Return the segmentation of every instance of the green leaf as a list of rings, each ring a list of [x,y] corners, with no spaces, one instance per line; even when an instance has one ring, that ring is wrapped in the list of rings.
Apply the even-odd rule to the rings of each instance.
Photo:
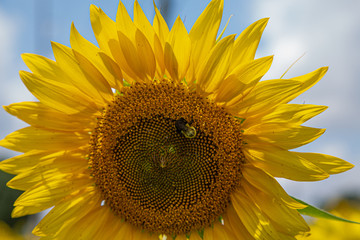
[[[299,213],[305,215],[318,218],[324,218],[332,220],[340,221],[349,223],[360,224],[359,222],[357,222],[349,220],[339,217],[320,209],[305,202],[294,197],[291,197],[295,200],[307,206],[303,209],[297,209]]]
[[[240,125],[241,124],[245,121],[245,118],[241,118],[236,116],[233,116],[240,121]]]

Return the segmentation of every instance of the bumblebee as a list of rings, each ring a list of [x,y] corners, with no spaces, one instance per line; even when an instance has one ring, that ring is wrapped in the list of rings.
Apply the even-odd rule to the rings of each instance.
[[[189,125],[193,122],[188,123],[184,118],[179,118],[181,119],[176,120],[175,125],[177,132],[182,134],[187,138],[194,138],[196,135],[196,129],[192,126]]]

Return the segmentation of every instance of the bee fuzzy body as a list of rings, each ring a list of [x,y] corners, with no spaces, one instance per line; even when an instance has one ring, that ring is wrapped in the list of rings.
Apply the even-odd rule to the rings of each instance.
[[[189,123],[183,118],[179,118],[181,119],[176,120],[175,125],[177,132],[182,134],[187,138],[194,138],[196,135],[196,131],[195,127],[191,126],[190,127],[191,122]]]

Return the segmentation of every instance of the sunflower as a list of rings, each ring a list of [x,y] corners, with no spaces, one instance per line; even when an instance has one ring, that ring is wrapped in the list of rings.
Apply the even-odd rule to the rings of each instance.
[[[169,239],[230,239],[295,239],[296,235],[308,232],[309,228],[297,210],[305,207],[287,194],[273,177],[280,177],[298,181],[316,181],[349,169],[352,165],[338,158],[322,154],[288,151],[315,140],[325,130],[302,126],[304,122],[325,110],[324,106],[289,104],[287,103],[311,87],[324,76],[328,68],[321,68],[305,75],[290,79],[260,80],[270,67],[273,56],[254,59],[256,50],[268,19],[262,19],[252,24],[238,36],[217,37],[223,9],[223,0],[212,0],[188,33],[181,19],[177,18],[170,31],[156,6],[153,24],[149,22],[136,0],[133,21],[129,16],[123,4],[119,3],[116,20],[112,20],[97,6],[90,6],[91,22],[99,48],[81,36],[72,24],[71,31],[71,48],[57,43],[52,43],[55,61],[33,54],[23,54],[23,60],[32,72],[21,71],[20,76],[27,88],[40,101],[15,103],[5,107],[6,111],[31,125],[10,134],[0,142],[2,147],[25,153],[1,162],[0,169],[17,175],[8,183],[9,187],[25,191],[14,204],[13,217],[36,213],[52,207],[50,211],[34,229],[33,233],[46,239],[158,239],[165,236]]]

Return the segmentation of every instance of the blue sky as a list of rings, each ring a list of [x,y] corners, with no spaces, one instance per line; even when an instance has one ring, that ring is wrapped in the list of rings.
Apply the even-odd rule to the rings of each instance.
[[[335,0],[305,0],[301,1],[275,0],[257,0],[249,1],[225,0],[223,23],[232,15],[226,34],[240,33],[244,28],[256,20],[265,17],[270,17],[270,21],[264,35],[257,56],[275,55],[272,68],[264,79],[277,78],[297,59],[305,53],[304,57],[293,67],[285,77],[290,77],[304,74],[322,66],[329,66],[330,70],[322,81],[309,91],[296,99],[296,103],[309,103],[330,106],[327,111],[309,122],[308,126],[327,128],[326,133],[313,143],[303,148],[303,151],[321,152],[337,156],[359,166],[360,148],[359,144],[360,128],[359,124],[360,84],[359,78],[360,66],[358,59],[360,52],[360,18],[358,12],[360,8],[360,1],[352,0],[339,1]],[[112,0],[71,0],[0,0],[0,105],[7,105],[14,102],[34,100],[23,85],[18,75],[18,70],[27,69],[19,55],[25,52],[37,53],[52,58],[50,40],[69,45],[70,26],[73,21],[81,34],[95,44],[95,39],[91,30],[89,11],[90,3],[101,7],[111,18],[115,17],[118,0]],[[317,204],[345,193],[360,193],[359,168],[358,166],[351,171],[331,177],[325,181],[313,183],[299,183],[280,180],[288,192],[304,200]],[[177,15],[182,16],[188,31],[209,1],[172,0],[169,22],[171,26]],[[25,125],[0,109],[0,138]],[[151,0],[138,0],[151,22],[154,14]],[[124,4],[131,13],[133,0],[125,0]],[[0,155],[8,155],[15,154],[0,148]],[[159,1],[154,1],[160,6]]]

